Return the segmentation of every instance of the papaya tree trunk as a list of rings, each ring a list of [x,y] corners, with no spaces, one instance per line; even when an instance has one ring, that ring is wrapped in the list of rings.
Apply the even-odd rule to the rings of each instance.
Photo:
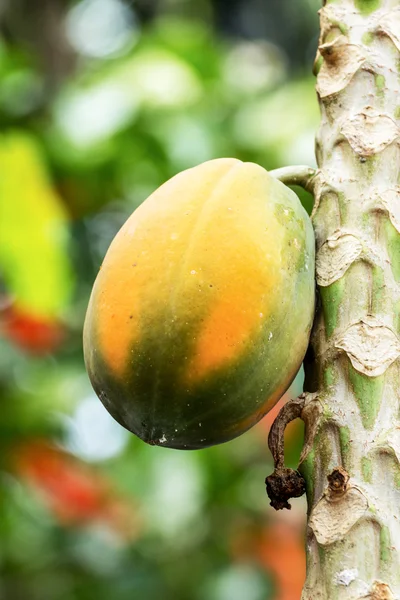
[[[306,480],[309,507],[307,537],[307,577],[302,598],[308,600],[400,599],[400,388],[400,227],[399,145],[400,105],[400,0],[326,0],[320,12],[321,32],[316,62],[317,90],[321,111],[321,124],[316,143],[318,168],[313,216],[317,249],[316,271],[320,302],[306,364],[306,401],[303,414],[306,425],[306,440],[300,468]]]

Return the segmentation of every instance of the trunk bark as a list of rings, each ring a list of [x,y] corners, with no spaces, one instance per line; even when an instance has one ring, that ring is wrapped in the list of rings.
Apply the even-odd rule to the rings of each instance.
[[[306,441],[302,458],[301,470],[306,480],[309,506],[307,541],[307,578],[302,598],[308,600],[400,599],[400,375],[398,358],[400,354],[400,152],[400,1],[394,0],[327,0],[320,12],[321,33],[316,62],[317,89],[321,110],[321,123],[316,145],[318,167],[313,217],[317,251],[317,281],[320,297],[306,370],[306,404],[303,414],[306,424]]]

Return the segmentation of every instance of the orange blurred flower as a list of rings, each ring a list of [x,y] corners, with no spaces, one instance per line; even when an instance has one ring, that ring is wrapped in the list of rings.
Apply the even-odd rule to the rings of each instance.
[[[15,453],[15,461],[17,474],[38,491],[44,502],[60,523],[67,526],[80,525],[85,525],[95,522],[101,522],[107,524],[116,534],[130,541],[138,535],[138,521],[131,503],[127,500],[119,497],[112,488],[111,483],[92,468],[79,461],[67,453],[40,439],[23,444]]]
[[[292,510],[290,514],[276,515],[264,525],[260,526],[260,522],[250,519],[237,520],[231,542],[232,557],[236,562],[241,563],[250,561],[259,563],[274,580],[276,588],[276,593],[273,600],[299,600],[305,580],[306,570],[304,531],[304,520],[301,515],[296,515]]]
[[[6,310],[2,311],[1,320],[1,331],[7,338],[22,349],[33,354],[39,355],[55,351],[60,345],[64,339],[64,330],[60,322],[53,319],[41,317],[18,311],[10,305]]]
[[[286,523],[280,520],[267,526],[262,533],[258,543],[258,555],[262,563],[275,578],[277,593],[275,600],[298,600],[301,596],[306,574],[306,565],[304,545],[304,540],[298,528],[294,527],[292,522]]]

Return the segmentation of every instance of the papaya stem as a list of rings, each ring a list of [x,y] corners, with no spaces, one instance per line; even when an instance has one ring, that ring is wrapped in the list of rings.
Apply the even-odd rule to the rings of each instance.
[[[317,175],[317,170],[305,165],[294,166],[288,166],[270,171],[268,173],[286,185],[297,185],[314,195],[315,176]]]
[[[287,502],[291,498],[299,497],[305,493],[305,481],[301,474],[297,471],[285,467],[284,462],[284,434],[286,426],[292,421],[301,417],[303,409],[305,405],[305,394],[301,394],[298,398],[288,401],[282,408],[278,414],[270,430],[268,438],[268,445],[274,460],[274,472],[265,479],[267,493],[271,501],[271,506],[277,510],[285,509],[291,509],[291,505]]]

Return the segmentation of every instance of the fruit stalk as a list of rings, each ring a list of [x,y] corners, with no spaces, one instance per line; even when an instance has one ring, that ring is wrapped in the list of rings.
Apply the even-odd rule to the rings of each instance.
[[[288,166],[270,171],[270,175],[271,175],[286,185],[290,186],[292,185],[296,185],[301,187],[313,194],[314,194],[314,185],[317,180],[316,177],[317,171],[309,166],[299,165],[301,166]]]
[[[316,269],[320,300],[307,359],[305,389],[311,393],[302,414],[306,422],[306,439],[300,468],[306,480],[309,507],[307,538],[307,577],[302,598],[306,600],[400,599],[400,413],[399,363],[400,347],[400,238],[399,135],[400,103],[399,96],[400,8],[398,0],[326,0],[320,12],[321,32],[316,62],[317,88],[321,111],[321,124],[317,139],[318,181],[315,185],[315,204],[312,217],[316,236]]]

